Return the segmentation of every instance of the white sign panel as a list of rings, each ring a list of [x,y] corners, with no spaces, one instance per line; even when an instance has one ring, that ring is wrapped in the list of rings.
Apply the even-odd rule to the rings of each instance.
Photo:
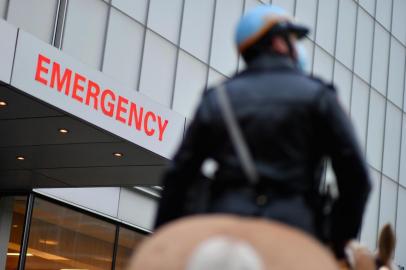
[[[10,82],[11,73],[16,41],[17,35],[17,29],[0,18],[0,77],[0,81],[8,83]]]
[[[171,157],[183,134],[185,118],[132,89],[125,88],[102,73],[88,67],[51,46],[20,30],[17,45],[13,75],[11,84],[17,88],[27,93],[86,121],[167,158]]]

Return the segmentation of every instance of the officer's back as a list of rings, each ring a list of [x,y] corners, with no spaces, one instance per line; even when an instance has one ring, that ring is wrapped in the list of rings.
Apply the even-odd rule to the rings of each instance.
[[[334,88],[318,80],[305,75],[303,71],[303,55],[296,41],[305,36],[309,29],[292,21],[282,9],[272,6],[262,5],[247,13],[241,20],[237,28],[236,42],[239,52],[247,64],[247,69],[224,83],[233,111],[253,159],[254,167],[259,176],[259,184],[255,185],[250,184],[242,167],[242,163],[230,138],[215,89],[206,92],[181,145],[163,181],[165,187],[158,212],[156,227],[182,216],[191,186],[198,181],[202,164],[210,157],[219,164],[213,183],[213,189],[210,196],[208,211],[260,216],[284,222],[302,229],[318,237],[320,231],[316,223],[317,210],[308,198],[317,198],[318,185],[321,179],[323,157],[328,156],[332,162],[340,195],[332,210],[331,225],[331,242],[338,258],[343,256],[344,245],[350,239],[356,237],[361,225],[362,216],[370,187],[368,173],[351,124],[346,114],[339,104]]]
[[[247,143],[252,154],[262,182],[265,186],[280,185],[293,192],[302,192],[311,190],[320,178],[315,173],[315,168],[320,167],[323,155],[327,155],[325,147],[323,149],[321,134],[322,124],[317,114],[318,99],[323,91],[334,91],[329,86],[318,80],[305,75],[302,71],[298,70],[292,61],[287,57],[262,57],[253,63],[243,72],[225,83],[232,107]],[[219,106],[216,100],[216,93],[208,93],[203,102],[207,108],[211,124],[215,133],[216,141],[220,142],[215,153],[215,158],[221,165],[217,173],[217,179],[221,181],[228,177],[232,181],[231,185],[235,186],[236,178],[246,178],[241,171],[241,167],[230,140],[226,138],[228,134],[219,110]]]

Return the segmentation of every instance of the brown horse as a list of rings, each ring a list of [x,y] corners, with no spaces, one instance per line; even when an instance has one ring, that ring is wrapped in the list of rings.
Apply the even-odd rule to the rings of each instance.
[[[138,249],[130,264],[129,270],[230,270],[264,270],[268,269],[275,270],[337,270],[341,269],[376,270],[375,258],[368,250],[353,242],[348,245],[348,253],[350,257],[351,264],[337,263],[330,251],[313,238],[298,230],[283,224],[255,218],[246,218],[229,215],[204,215],[184,218],[164,226],[144,242]],[[389,267],[394,247],[394,238],[392,230],[384,229],[381,234],[379,242],[379,252],[377,256],[383,267]]]
[[[238,269],[261,270],[269,269],[276,270],[281,269],[288,270],[305,269],[312,270],[339,270],[332,254],[314,239],[295,229],[282,224],[261,219],[245,218],[228,215],[205,215],[185,218],[169,224],[160,229],[149,239],[145,241],[137,251],[129,269],[134,270],[177,270],[181,269],[194,270],[199,269],[218,270]]]

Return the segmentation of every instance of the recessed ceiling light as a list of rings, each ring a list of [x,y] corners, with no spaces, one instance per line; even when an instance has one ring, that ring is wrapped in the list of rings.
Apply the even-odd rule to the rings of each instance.
[[[89,270],[87,269],[72,269],[68,268],[70,269],[64,268],[59,270]]]
[[[7,102],[0,100],[0,107],[3,107],[8,105]]]
[[[15,224],[11,226],[14,228],[18,228],[18,226],[19,225]]]
[[[21,254],[17,252],[9,252],[8,251],[7,256],[18,256]],[[25,255],[30,257],[35,256],[33,254],[29,253],[28,253]]]
[[[69,133],[69,130],[64,128],[61,128],[57,130],[62,134],[66,134]]]
[[[25,157],[23,156],[17,156],[16,158],[17,160],[24,161],[25,159]]]
[[[54,245],[52,246],[58,245],[58,241],[52,240],[41,239],[40,238],[39,243],[49,245]]]
[[[123,157],[123,153],[117,152],[113,153],[114,156],[119,158],[122,157]]]

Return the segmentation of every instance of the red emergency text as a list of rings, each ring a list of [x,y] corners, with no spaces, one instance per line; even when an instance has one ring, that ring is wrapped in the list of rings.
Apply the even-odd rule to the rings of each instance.
[[[75,72],[68,68],[62,68],[60,64],[41,54],[39,54],[36,68],[35,79],[38,82],[58,91],[60,93],[65,95],[75,101],[84,104],[108,117],[112,118],[121,123],[133,127],[138,132],[143,132],[148,136],[156,137],[159,141],[163,141],[166,128],[167,128],[169,121],[152,111],[148,110],[125,97],[117,94],[114,90],[108,88],[104,89],[96,82],[79,73]]]

